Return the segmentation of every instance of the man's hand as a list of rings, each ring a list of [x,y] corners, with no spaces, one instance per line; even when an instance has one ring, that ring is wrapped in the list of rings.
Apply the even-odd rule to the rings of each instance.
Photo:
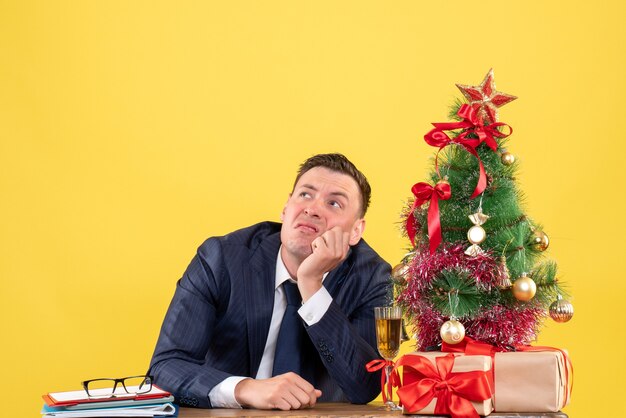
[[[322,287],[322,280],[324,273],[332,270],[344,260],[348,254],[350,234],[342,230],[340,226],[335,226],[311,242],[312,252],[301,264],[297,272],[297,277],[298,285],[302,298],[304,303]]]
[[[298,375],[292,372],[288,372],[271,378],[258,380],[249,378],[241,381],[235,386],[235,400],[244,407],[249,407],[259,409],[279,409],[283,410],[300,409],[312,407],[316,404],[317,400],[321,395],[321,391],[316,389],[307,381]]]

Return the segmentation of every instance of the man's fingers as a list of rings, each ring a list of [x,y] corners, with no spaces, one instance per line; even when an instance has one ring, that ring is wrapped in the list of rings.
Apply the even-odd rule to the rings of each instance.
[[[336,255],[342,254],[344,251],[345,242],[349,242],[349,233],[348,236],[348,241],[346,241],[346,233],[339,226],[335,226],[327,231],[319,237],[312,242],[314,243],[321,238],[322,241],[318,242],[318,245],[322,243],[332,252]]]
[[[291,404],[285,399],[284,398],[280,398],[272,405],[270,405],[269,409],[273,409],[288,410],[295,409],[297,408],[292,408]]]
[[[350,238],[350,234],[349,232],[345,232],[343,233],[342,252],[342,259],[346,255],[349,249]]]
[[[342,258],[347,252],[347,247],[349,240],[349,234],[348,232],[344,232],[342,231],[337,242],[336,246],[336,250],[338,254],[341,254]]]
[[[295,384],[299,390],[298,394],[299,394],[298,398],[304,406],[314,406],[316,402],[318,397],[321,396],[321,392],[313,387],[309,382],[302,378],[298,376],[299,379],[295,380]]]
[[[318,250],[326,246],[327,245],[325,239],[324,241],[323,235],[316,238],[312,241],[311,246],[313,250],[314,251]]]
[[[288,382],[287,390],[282,395],[284,401],[290,405],[290,409],[299,409],[314,406],[316,403],[318,397],[321,396],[321,391],[315,389],[310,383],[300,376],[294,373],[290,372],[280,376],[285,378],[285,382]],[[284,407],[284,404],[280,405]]]
[[[288,400],[292,406],[292,409],[299,409],[303,407],[307,407],[311,405],[312,399],[312,393],[313,392],[309,393],[295,386],[292,391]]]
[[[324,273],[329,272],[345,259],[349,250],[349,233],[342,230],[340,226],[335,226],[314,239],[311,243],[312,254],[303,261],[297,271],[298,283],[304,302],[321,287],[321,281]]]
[[[278,409],[285,410],[306,408],[315,405],[318,397],[321,396],[321,392],[317,390],[309,383],[301,377],[293,372],[289,372],[282,375],[260,380],[250,379],[245,379],[238,383],[235,389],[235,398],[242,406],[265,409]]]
[[[302,403],[299,398],[298,394],[293,392],[299,392],[297,391],[293,391],[293,390],[283,395],[283,399],[288,407],[285,409],[299,409],[302,407]]]
[[[320,390],[316,389],[314,389],[313,393],[310,394],[310,401],[308,406],[310,407],[314,407],[316,405],[317,401],[318,398],[321,397],[322,393]]]

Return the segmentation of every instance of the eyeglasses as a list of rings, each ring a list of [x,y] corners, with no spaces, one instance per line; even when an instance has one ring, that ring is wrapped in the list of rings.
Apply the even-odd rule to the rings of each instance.
[[[89,398],[102,398],[123,397],[132,396],[149,392],[152,388],[153,376],[144,375],[119,378],[102,378],[83,381],[82,385]]]

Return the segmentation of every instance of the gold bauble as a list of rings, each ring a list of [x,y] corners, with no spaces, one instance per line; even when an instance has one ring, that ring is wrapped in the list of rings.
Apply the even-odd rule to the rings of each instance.
[[[448,185],[449,187],[450,183],[447,180],[447,175],[445,178],[441,179],[438,182],[437,180],[437,185],[441,184]]]
[[[392,277],[395,279],[402,280],[406,280],[406,275],[408,271],[409,267],[408,265],[404,263],[400,263],[394,267],[393,268],[391,272]]]
[[[537,230],[533,232],[532,243],[533,248],[539,251],[546,251],[549,245],[549,238],[545,232],[538,230]]]
[[[507,151],[506,151],[501,154],[501,162],[505,165],[512,165],[515,161],[515,156],[511,153]]]
[[[483,242],[486,238],[486,233],[484,229],[479,225],[474,225],[469,229],[467,233],[467,237],[470,243],[475,244],[479,244]]]
[[[556,322],[563,323],[569,321],[573,316],[574,312],[574,308],[572,304],[568,301],[562,299],[561,295],[557,295],[557,300],[553,302],[549,308],[549,314],[552,319]]]
[[[534,281],[526,273],[522,273],[522,275],[518,278],[517,278],[513,284],[512,289],[513,294],[517,300],[526,302],[530,300],[535,296],[536,292],[536,285]]]
[[[450,319],[443,324],[440,330],[440,335],[443,341],[447,343],[452,345],[460,343],[464,339],[465,335],[465,329],[462,323],[454,319]]]

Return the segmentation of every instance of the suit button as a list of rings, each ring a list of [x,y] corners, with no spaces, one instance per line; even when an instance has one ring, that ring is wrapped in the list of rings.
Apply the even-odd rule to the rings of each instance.
[[[198,406],[199,402],[196,398],[187,397],[183,396],[178,401],[179,405],[184,406],[192,406],[194,407]]]

